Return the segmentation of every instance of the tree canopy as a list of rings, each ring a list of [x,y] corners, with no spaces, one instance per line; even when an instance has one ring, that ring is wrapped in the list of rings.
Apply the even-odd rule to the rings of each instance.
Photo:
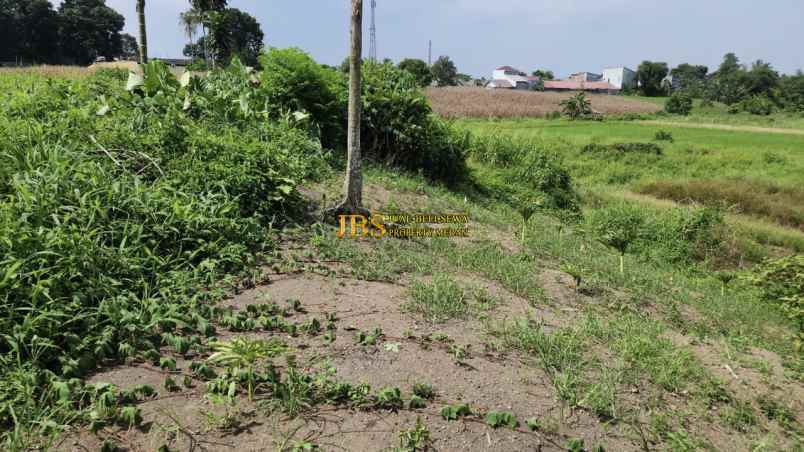
[[[105,4],[105,0],[66,0],[59,6],[61,53],[66,60],[79,64],[89,64],[99,55],[110,59],[120,55],[122,50],[122,41],[121,34],[125,21],[124,17],[116,11]]]
[[[554,80],[555,77],[553,72],[550,70],[544,70],[540,69],[535,71],[534,72],[533,70],[532,75],[536,77],[540,77],[543,80]]]
[[[416,79],[418,84],[423,87],[429,86],[433,80],[433,76],[427,64],[423,60],[417,59],[412,59],[408,58],[401,61],[398,66],[400,70],[404,70],[412,74]]]
[[[431,69],[432,75],[438,86],[442,87],[445,86],[456,86],[458,82],[458,72],[456,66],[448,56],[441,56],[433,65]]]
[[[643,61],[638,68],[637,73],[637,77],[642,93],[647,96],[658,96],[664,93],[662,86],[662,80],[667,76],[669,71],[667,63],[659,62]]]

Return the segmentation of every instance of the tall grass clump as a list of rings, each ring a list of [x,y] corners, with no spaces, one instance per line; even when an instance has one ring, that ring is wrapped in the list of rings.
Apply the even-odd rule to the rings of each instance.
[[[540,209],[558,214],[561,218],[577,218],[580,214],[580,199],[573,186],[572,178],[564,167],[558,154],[548,149],[542,142],[513,138],[506,135],[477,135],[471,138],[470,154],[473,160],[483,164],[485,168],[479,168],[477,172],[487,190],[492,197],[509,204],[518,211],[528,212],[536,203]]]

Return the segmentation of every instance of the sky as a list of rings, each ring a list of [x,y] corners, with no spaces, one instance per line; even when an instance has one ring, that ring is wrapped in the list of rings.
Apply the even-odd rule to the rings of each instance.
[[[804,68],[804,24],[804,0],[792,0],[569,0],[377,0],[377,28],[378,56],[396,61],[409,57],[427,60],[428,40],[433,40],[433,61],[440,55],[449,55],[460,71],[478,77],[490,77],[495,66],[510,65],[527,72],[537,69],[551,69],[559,76],[581,71],[600,72],[603,68],[625,66],[635,69],[642,60],[665,61],[672,67],[683,62],[706,65],[715,71],[725,53],[734,52],[744,64],[760,59],[770,62],[780,72],[791,73]],[[230,0],[229,4],[256,17],[266,35],[266,45],[276,47],[298,47],[307,51],[319,62],[332,65],[339,64],[348,53],[350,0]],[[179,25],[179,13],[188,8],[188,0],[148,0],[146,9],[150,55],[158,57],[180,57],[187,40]],[[125,32],[137,36],[135,0],[107,0],[107,4],[126,16]],[[365,0],[365,53],[368,49],[369,0]]]

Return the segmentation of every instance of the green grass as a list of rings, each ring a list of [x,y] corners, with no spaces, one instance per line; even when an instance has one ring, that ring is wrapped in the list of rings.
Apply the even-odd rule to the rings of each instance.
[[[804,136],[757,132],[690,128],[622,121],[555,121],[528,119],[505,121],[459,121],[460,126],[478,134],[510,137],[526,146],[534,146],[560,155],[573,178],[575,187],[585,196],[587,202],[619,194],[633,202],[652,204],[648,198],[639,199],[631,194],[642,192],[681,202],[697,201],[707,205],[727,208],[730,214],[740,216],[740,222],[731,221],[756,244],[778,246],[799,252],[804,249],[804,237],[798,230],[781,226],[798,226],[804,213],[804,204],[801,200],[801,176],[804,172]],[[616,152],[584,152],[583,147],[592,143],[603,145],[623,143],[652,143],[661,146],[661,154]],[[655,141],[656,133],[662,131],[672,133],[673,141]],[[758,254],[750,249],[753,245],[746,243],[742,254]],[[692,188],[703,184],[710,188],[692,192]],[[649,187],[672,187],[668,190],[654,190]]]
[[[467,295],[461,285],[448,276],[438,273],[430,282],[414,282],[410,290],[410,302],[404,306],[409,311],[420,314],[427,320],[434,323],[442,323],[450,319],[464,317],[468,314],[469,304]]]

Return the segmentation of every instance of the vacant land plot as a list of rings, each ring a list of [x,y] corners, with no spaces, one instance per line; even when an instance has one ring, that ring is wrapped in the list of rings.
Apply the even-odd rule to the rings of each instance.
[[[512,118],[541,117],[556,111],[561,111],[561,101],[575,94],[572,93],[535,92],[510,90],[492,90],[481,88],[429,88],[426,94],[435,112],[444,117],[451,118]],[[657,104],[620,96],[594,94],[589,96],[594,110],[603,114],[650,113],[658,112],[663,108]]]

